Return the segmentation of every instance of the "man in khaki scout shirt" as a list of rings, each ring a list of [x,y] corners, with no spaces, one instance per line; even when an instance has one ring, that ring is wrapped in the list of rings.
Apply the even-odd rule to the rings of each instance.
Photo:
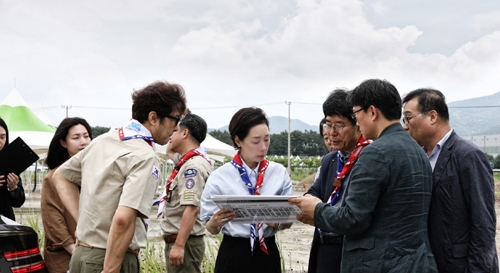
[[[125,126],[96,138],[92,144],[60,166],[53,177],[59,196],[70,213],[77,221],[77,235],[79,242],[71,258],[70,272],[139,272],[138,251],[146,246],[146,226],[144,220],[148,217],[159,177],[159,162],[155,154],[153,141],[159,144],[166,144],[186,108],[184,91],[180,85],[157,82],[133,93],[132,118]],[[82,186],[79,194],[78,186]]]
[[[211,165],[208,159],[200,147],[200,143],[205,139],[207,131],[206,122],[199,116],[192,114],[187,114],[181,121],[179,125],[174,131],[169,144],[172,151],[182,155],[179,163],[180,167],[177,173],[169,185],[167,184],[168,191],[165,202],[161,224],[166,244],[165,253],[168,273],[184,273],[201,272],[200,267],[204,254],[205,249],[204,236],[206,231],[203,223],[199,218],[199,212],[200,200],[205,183],[211,170]]]

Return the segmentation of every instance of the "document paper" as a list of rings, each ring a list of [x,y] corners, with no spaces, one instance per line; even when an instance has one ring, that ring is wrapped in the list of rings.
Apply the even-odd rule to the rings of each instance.
[[[296,215],[301,213],[300,209],[297,206],[288,204],[288,199],[294,196],[279,196],[257,195],[219,195],[212,197],[212,199],[220,209],[225,208],[236,212],[236,217],[230,222],[237,223],[258,223],[262,222],[267,223],[284,223],[297,222]]]

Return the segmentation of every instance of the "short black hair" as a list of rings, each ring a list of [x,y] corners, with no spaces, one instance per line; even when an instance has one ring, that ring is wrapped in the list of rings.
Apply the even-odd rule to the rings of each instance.
[[[132,109],[132,118],[142,123],[146,122],[148,120],[148,116],[151,111],[155,111],[161,122],[162,120],[173,112],[185,113],[186,107],[186,101],[184,89],[179,84],[171,84],[167,82],[159,82],[159,81],[149,85],[142,89],[134,92],[132,95],[133,102]]]
[[[235,141],[235,137],[238,136],[239,140],[243,141],[249,133],[250,129],[257,125],[264,124],[269,127],[269,122],[265,113],[261,108],[253,107],[249,107],[241,109],[234,114],[230,122],[229,127],[229,131],[234,148],[239,148]]]
[[[180,122],[179,125],[180,128],[184,128],[188,129],[189,133],[190,136],[199,144],[200,144],[205,140],[207,133],[207,124],[205,120],[199,116],[195,114],[191,113],[187,113]]]
[[[400,95],[396,87],[386,80],[374,79],[370,79],[364,81],[351,92],[350,99],[353,106],[360,106],[365,111],[372,105],[381,111],[383,115],[387,120],[391,121],[400,119],[402,115],[402,104]]]
[[[320,121],[319,126],[319,131],[321,136],[323,136],[323,132],[324,128],[323,127],[325,123],[326,125],[326,118],[324,118]]]
[[[46,158],[44,163],[51,169],[55,169],[63,163],[69,158],[69,154],[66,148],[61,145],[60,140],[64,140],[65,141],[69,131],[73,126],[78,125],[83,125],[86,129],[91,140],[92,138],[92,134],[91,127],[85,119],[78,117],[70,117],[62,120],[57,128],[55,133],[50,143]]]
[[[323,112],[325,116],[341,116],[345,117],[355,126],[356,122],[352,117],[352,110],[353,106],[349,98],[348,99],[350,91],[342,89],[336,89],[331,92],[323,104]]]
[[[429,88],[423,88],[412,91],[405,96],[402,103],[406,103],[414,98],[418,98],[418,110],[422,113],[427,113],[432,110],[435,110],[437,113],[443,120],[448,121],[449,119],[449,113],[444,94],[438,90]]]
[[[6,133],[6,143],[5,141],[4,147],[8,145],[9,143],[9,134],[8,127],[5,121],[1,118],[0,119],[0,127],[3,127],[5,129]]]

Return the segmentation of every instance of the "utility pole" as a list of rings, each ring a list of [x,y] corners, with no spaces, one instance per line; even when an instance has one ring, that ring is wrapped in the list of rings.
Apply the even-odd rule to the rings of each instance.
[[[287,164],[288,162],[287,168],[289,175],[291,174],[290,159],[291,146],[290,131],[290,108],[291,102],[287,101],[284,103],[288,105],[288,154],[287,158],[288,158]]]
[[[66,119],[68,116],[68,110],[71,109],[72,106],[65,105],[61,105],[61,108],[65,108],[66,110]]]

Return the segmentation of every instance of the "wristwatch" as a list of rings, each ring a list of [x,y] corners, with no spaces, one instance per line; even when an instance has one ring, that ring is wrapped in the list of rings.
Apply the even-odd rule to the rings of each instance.
[[[282,230],[282,223],[278,223],[277,227],[273,229],[276,231],[278,231]]]

